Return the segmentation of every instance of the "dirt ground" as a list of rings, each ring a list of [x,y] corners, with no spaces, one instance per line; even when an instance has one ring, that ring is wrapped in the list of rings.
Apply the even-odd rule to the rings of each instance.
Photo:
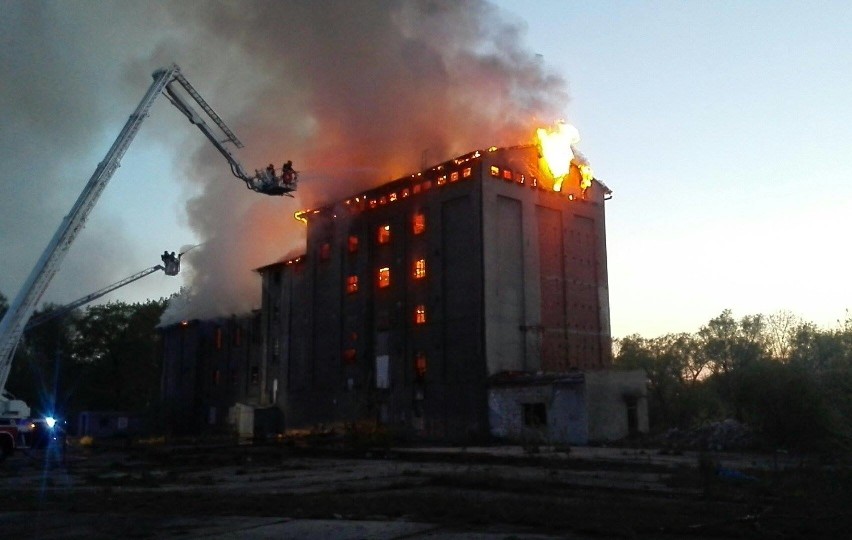
[[[848,466],[780,456],[720,454],[702,457],[696,454],[666,455],[658,451],[615,448],[523,449],[518,447],[353,449],[275,443],[248,445],[201,443],[180,445],[150,444],[125,448],[68,446],[66,456],[56,449],[15,455],[0,465],[0,530],[5,538],[118,538],[203,537],[186,520],[200,523],[215,518],[280,518],[288,520],[355,520],[436,524],[447,536],[487,531],[508,538],[525,538],[533,534],[580,538],[852,538],[852,475]]]

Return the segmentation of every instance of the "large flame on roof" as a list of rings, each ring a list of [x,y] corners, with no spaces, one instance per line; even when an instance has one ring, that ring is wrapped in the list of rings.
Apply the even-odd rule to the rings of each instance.
[[[560,121],[552,128],[538,128],[536,133],[541,156],[554,180],[553,191],[561,191],[562,183],[564,179],[568,174],[575,156],[572,146],[580,141],[579,131],[572,125]]]

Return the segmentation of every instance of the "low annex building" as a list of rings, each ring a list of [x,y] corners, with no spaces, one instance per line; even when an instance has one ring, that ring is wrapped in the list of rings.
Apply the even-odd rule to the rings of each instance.
[[[262,341],[255,354],[240,353],[251,368],[234,367],[244,385],[232,394],[232,407],[239,403],[280,411],[281,429],[373,420],[418,437],[447,441],[499,438],[518,439],[527,429],[538,429],[551,440],[581,445],[591,440],[609,440],[647,429],[644,378],[609,377],[611,358],[604,202],[611,193],[600,181],[585,182],[576,163],[560,187],[542,169],[536,145],[477,151],[326,206],[297,213],[308,229],[304,255],[258,268],[262,278],[262,307],[255,320],[253,336]],[[177,326],[164,329],[166,350],[175,350],[173,334],[186,331]],[[204,389],[195,387],[201,394],[196,420],[204,419]],[[216,381],[219,376],[195,374],[196,381]],[[166,353],[166,373],[178,373],[167,366],[176,361]],[[216,402],[217,419],[208,426],[223,422]],[[220,368],[234,363],[223,359]]]

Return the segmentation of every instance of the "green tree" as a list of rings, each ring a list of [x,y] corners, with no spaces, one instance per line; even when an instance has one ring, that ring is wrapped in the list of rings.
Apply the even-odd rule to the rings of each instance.
[[[74,361],[79,368],[78,389],[79,409],[142,411],[158,402],[161,365],[157,350],[158,336],[155,329],[166,303],[162,300],[133,305],[117,302],[90,307],[77,323],[77,333],[73,348]]]

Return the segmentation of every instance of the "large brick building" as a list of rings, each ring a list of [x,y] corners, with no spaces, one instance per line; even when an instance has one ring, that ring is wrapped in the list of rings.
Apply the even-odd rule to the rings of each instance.
[[[557,193],[541,165],[536,146],[525,146],[474,152],[329,205],[296,214],[308,227],[305,253],[258,269],[263,281],[261,314],[232,321],[199,321],[190,353],[198,355],[193,374],[181,375],[175,366],[185,362],[187,326],[165,330],[164,395],[167,401],[193,403],[193,414],[183,422],[224,425],[223,406],[237,403],[281,413],[283,429],[370,419],[428,438],[453,441],[492,436],[516,438],[533,426],[553,439],[573,443],[616,438],[646,426],[643,380],[610,374],[611,356],[604,203],[611,191],[597,180],[585,187],[575,165]],[[251,332],[253,347],[236,349],[227,331]],[[194,380],[192,400],[172,392],[181,378]]]

